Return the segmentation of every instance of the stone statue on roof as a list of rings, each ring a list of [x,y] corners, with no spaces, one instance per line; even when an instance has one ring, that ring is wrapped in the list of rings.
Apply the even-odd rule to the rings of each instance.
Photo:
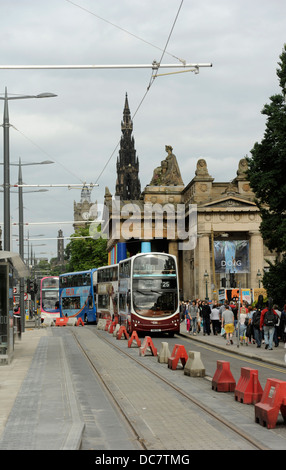
[[[155,186],[172,185],[184,185],[179,168],[176,157],[173,153],[173,148],[166,144],[165,149],[167,153],[167,157],[161,162],[161,166],[156,168],[153,173],[153,177],[149,185]]]

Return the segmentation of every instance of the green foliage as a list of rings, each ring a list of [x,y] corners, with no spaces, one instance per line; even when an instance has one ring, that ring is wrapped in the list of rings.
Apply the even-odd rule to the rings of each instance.
[[[268,295],[272,295],[275,301],[278,302],[278,298],[285,301],[286,293],[282,280],[286,278],[286,263],[283,257],[283,263],[279,254],[286,251],[286,134],[286,103],[285,99],[286,83],[286,46],[285,44],[282,53],[280,56],[281,61],[278,64],[277,74],[282,92],[270,97],[270,103],[266,104],[261,113],[266,116],[266,126],[263,139],[260,144],[256,142],[251,152],[252,157],[248,159],[248,177],[252,188],[255,194],[257,204],[261,212],[262,222],[260,228],[265,245],[272,251],[278,254],[276,263],[270,265],[269,273],[264,274],[263,285],[267,289]]]
[[[68,260],[68,264],[66,271],[72,272],[94,268],[107,264],[108,260],[108,256],[106,248],[107,244],[107,240],[100,238],[96,239],[90,238],[81,238],[83,239],[74,240],[70,242],[67,246],[65,250]],[[72,237],[78,237],[80,236],[84,237],[89,236],[89,227],[85,228],[82,228],[76,231]]]
[[[269,297],[273,297],[274,303],[277,303],[281,308],[285,305],[286,301],[286,255],[284,255],[281,262],[277,260],[275,264],[269,263],[269,271],[264,274],[263,281],[263,285],[267,291]]]

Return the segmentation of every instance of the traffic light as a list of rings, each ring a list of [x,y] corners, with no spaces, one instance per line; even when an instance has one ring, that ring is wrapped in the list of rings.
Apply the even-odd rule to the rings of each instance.
[[[36,281],[34,281],[34,293],[36,294],[38,291],[38,286]]]
[[[30,293],[31,291],[31,283],[30,279],[27,279],[27,293]]]

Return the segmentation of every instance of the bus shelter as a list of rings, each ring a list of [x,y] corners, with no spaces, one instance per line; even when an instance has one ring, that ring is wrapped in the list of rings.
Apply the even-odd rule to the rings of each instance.
[[[14,348],[14,328],[13,305],[13,288],[16,278],[23,278],[29,274],[29,271],[18,254],[6,251],[0,251],[0,365],[9,364],[13,358]]]

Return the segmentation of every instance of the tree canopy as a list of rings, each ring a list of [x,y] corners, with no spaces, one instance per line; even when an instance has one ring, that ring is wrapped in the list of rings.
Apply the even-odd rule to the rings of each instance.
[[[65,251],[68,259],[68,263],[67,270],[70,272],[85,270],[102,266],[107,264],[108,260],[108,256],[106,248],[107,244],[106,239],[100,238],[96,239],[90,238],[82,238],[71,241],[66,247]],[[89,236],[89,227],[81,228],[74,233],[71,237],[85,237]]]
[[[260,143],[256,142],[251,152],[252,157],[248,159],[248,177],[252,188],[255,194],[257,204],[260,209],[262,220],[260,228],[265,244],[271,251],[277,254],[276,262],[271,264],[269,271],[263,278],[263,285],[267,289],[268,295],[273,297],[276,302],[285,303],[286,295],[286,280],[286,260],[285,256],[286,246],[286,152],[286,45],[284,45],[277,72],[281,93],[270,96],[270,102],[263,107],[262,114],[266,116],[266,126],[263,138]],[[279,276],[280,280],[278,291],[276,285]]]

